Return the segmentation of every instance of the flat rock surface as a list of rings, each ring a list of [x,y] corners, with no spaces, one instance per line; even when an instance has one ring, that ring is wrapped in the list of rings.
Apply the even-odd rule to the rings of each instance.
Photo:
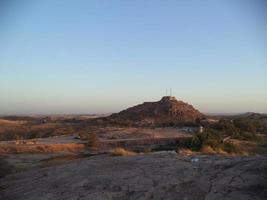
[[[116,200],[133,199],[139,200],[143,199],[172,200],[202,200],[200,199],[215,200],[226,199],[249,200],[267,199],[267,156],[243,157],[199,156],[195,158],[182,157],[174,153],[158,153],[152,154],[123,157],[107,157],[99,156],[73,161],[69,163],[50,167],[32,170],[16,174],[10,175],[4,178],[0,179],[0,199],[9,200],[83,200],[87,199],[98,200],[112,199]]]

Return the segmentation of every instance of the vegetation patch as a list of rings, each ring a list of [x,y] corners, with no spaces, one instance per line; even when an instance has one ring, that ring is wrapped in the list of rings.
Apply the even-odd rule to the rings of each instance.
[[[262,138],[264,138],[259,135],[267,135],[267,129],[266,125],[257,121],[245,118],[241,118],[227,119],[228,118],[220,120],[216,123],[207,126],[204,132],[195,134],[191,139],[186,142],[185,147],[186,147],[194,151],[198,151],[209,154],[218,153],[242,154],[246,153],[240,144],[241,143],[245,143],[262,144]],[[239,140],[241,142],[235,142]]]

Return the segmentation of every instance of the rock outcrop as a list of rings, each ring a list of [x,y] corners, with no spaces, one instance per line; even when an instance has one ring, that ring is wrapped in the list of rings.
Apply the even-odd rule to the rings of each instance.
[[[122,199],[136,200],[134,199],[143,200],[151,199],[158,200],[205,200],[262,200],[267,199],[267,186],[266,182],[267,174],[267,156],[243,157],[202,156],[198,156],[199,164],[192,163],[193,158],[179,156],[174,153],[158,153],[153,154],[123,157],[93,157],[82,160],[77,160],[67,164],[32,170],[8,176],[0,180],[0,199],[11,200],[70,200],[77,199],[84,200],[91,199],[98,200]]]

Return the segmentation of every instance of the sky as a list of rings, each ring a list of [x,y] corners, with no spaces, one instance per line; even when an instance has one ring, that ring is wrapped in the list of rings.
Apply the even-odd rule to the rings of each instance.
[[[218,1],[210,0],[201,1],[197,0],[134,0],[56,0],[2,0],[0,4],[0,114],[4,115],[19,114],[73,114],[112,113],[146,101],[156,101],[166,94],[166,88],[172,88],[172,95],[178,99],[189,103],[204,113],[227,113],[254,112],[267,113],[267,3],[263,0],[222,0]]]

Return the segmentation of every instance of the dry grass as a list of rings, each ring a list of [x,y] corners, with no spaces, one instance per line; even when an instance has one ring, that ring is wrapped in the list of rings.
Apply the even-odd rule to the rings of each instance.
[[[229,153],[228,153],[220,148],[216,150],[218,154],[225,155],[229,155]]]
[[[13,131],[19,130],[23,129],[21,130],[25,129],[23,125],[24,125],[25,122],[21,121],[12,121],[8,120],[0,119],[0,134],[3,133]]]
[[[211,146],[207,145],[203,146],[200,150],[200,152],[203,154],[212,155],[216,154],[225,155],[229,155],[233,156],[238,155],[247,155],[245,151],[241,151],[238,149],[235,151],[233,151],[227,152],[224,147],[220,148],[212,148]]]
[[[206,145],[204,146],[198,151],[192,151],[191,149],[185,148],[179,149],[179,154],[183,156],[190,156],[201,153],[203,154],[212,155],[218,154],[223,155],[246,155],[245,151],[238,154],[234,153],[229,153],[220,148],[217,148],[215,149],[208,145]]]
[[[85,146],[84,144],[51,144],[47,145],[43,144],[35,145],[24,145],[6,144],[2,144],[4,145],[0,145],[0,155],[6,154],[19,153],[48,153],[67,152],[80,152],[84,151],[86,147]]]
[[[111,155],[116,156],[131,156],[136,155],[136,153],[132,151],[130,151],[120,147],[113,149],[111,153]]]
[[[62,126],[62,124],[58,123],[44,123],[46,124],[42,124],[32,125],[31,128],[32,131],[38,130],[42,130],[53,129],[58,128]]]
[[[179,150],[179,154],[183,156],[190,156],[194,154],[195,153],[191,150],[187,148],[182,148],[180,149]]]
[[[19,125],[24,124],[27,122],[25,121],[14,121],[2,119],[0,119],[0,124],[1,126],[8,125]]]
[[[200,149],[201,154],[202,153],[207,154],[214,154],[219,153],[215,151],[211,146],[207,145],[206,145],[204,146]]]

